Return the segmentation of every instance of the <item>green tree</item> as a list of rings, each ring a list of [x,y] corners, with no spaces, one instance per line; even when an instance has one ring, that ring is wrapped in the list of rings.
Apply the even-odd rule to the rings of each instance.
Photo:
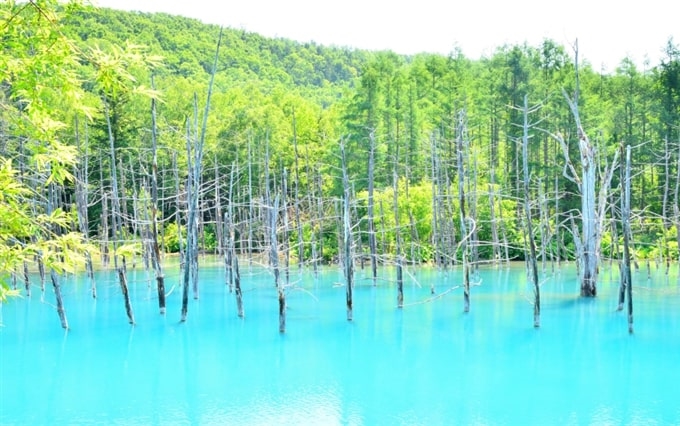
[[[88,115],[91,111],[81,102],[84,97],[76,72],[79,62],[78,52],[73,43],[63,35],[60,28],[57,1],[43,0],[24,3],[9,1],[0,5],[0,81],[2,85],[0,95],[0,168],[0,301],[15,293],[8,289],[5,278],[21,264],[39,256],[45,266],[57,272],[72,271],[83,259],[82,254],[86,247],[80,235],[70,231],[70,216],[52,201],[49,188],[61,187],[73,178],[69,170],[76,164],[76,151],[63,139],[67,123],[74,115]],[[69,3],[63,12],[69,13],[76,7]]]

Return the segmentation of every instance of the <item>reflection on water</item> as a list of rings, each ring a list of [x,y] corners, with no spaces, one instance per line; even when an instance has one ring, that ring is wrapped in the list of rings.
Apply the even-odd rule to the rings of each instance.
[[[648,279],[646,271],[635,277],[635,335],[628,335],[625,313],[616,312],[617,272],[602,271],[599,297],[593,301],[578,298],[578,285],[571,267],[544,277],[541,329],[533,329],[532,294],[522,265],[507,268],[480,270],[480,285],[472,289],[471,313],[464,314],[461,288],[431,301],[430,285],[440,294],[459,284],[460,271],[413,270],[405,288],[405,309],[397,309],[393,270],[385,270],[377,288],[358,274],[353,323],[345,321],[344,288],[333,285],[341,281],[340,271],[327,268],[319,277],[291,272],[295,288],[288,292],[287,334],[278,334],[277,301],[271,277],[263,269],[243,270],[245,320],[237,317],[234,297],[223,284],[224,273],[218,266],[201,269],[201,299],[190,303],[188,323],[179,324],[181,294],[177,289],[168,297],[168,315],[161,317],[146,271],[132,271],[130,277],[137,326],[129,327],[114,274],[98,274],[98,300],[90,299],[86,281],[78,276],[65,285],[65,302],[71,330],[61,331],[49,290],[41,301],[40,292],[3,306],[0,333],[0,424],[232,424],[245,425],[300,424],[346,425],[379,424],[680,424],[680,413],[674,391],[680,379],[680,287],[677,268],[667,277],[661,271]]]

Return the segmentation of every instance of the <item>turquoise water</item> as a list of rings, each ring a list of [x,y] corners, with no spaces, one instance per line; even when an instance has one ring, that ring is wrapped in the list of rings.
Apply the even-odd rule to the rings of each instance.
[[[459,271],[444,273],[429,269],[411,270],[405,289],[405,309],[398,310],[391,271],[383,271],[387,278],[374,288],[361,271],[355,293],[354,322],[346,322],[341,273],[329,267],[318,277],[292,272],[295,289],[289,290],[287,332],[279,335],[276,293],[270,276],[262,269],[243,270],[245,320],[237,317],[234,297],[223,285],[223,271],[218,267],[201,269],[201,300],[190,300],[188,323],[179,324],[181,294],[177,288],[169,295],[167,316],[158,315],[157,303],[144,271],[130,272],[131,290],[137,325],[128,326],[121,294],[113,275],[98,274],[99,299],[90,299],[85,280],[80,276],[65,284],[64,298],[71,330],[61,330],[50,287],[42,300],[38,287],[31,296],[2,305],[0,335],[0,425],[74,424],[167,425],[203,424],[268,425],[281,424],[368,425],[422,425],[455,424],[487,425],[680,424],[680,408],[675,391],[680,383],[680,289],[677,267],[667,276],[652,269],[651,279],[644,270],[635,274],[635,334],[629,336],[625,314],[615,311],[617,272],[602,271],[600,293],[596,300],[580,300],[573,267],[544,276],[542,327],[534,330],[530,294],[523,266],[480,270],[481,284],[472,289],[470,313],[463,314],[462,290],[457,288],[428,303],[432,282],[440,295],[459,283]],[[178,275],[168,275],[168,288],[178,281]]]

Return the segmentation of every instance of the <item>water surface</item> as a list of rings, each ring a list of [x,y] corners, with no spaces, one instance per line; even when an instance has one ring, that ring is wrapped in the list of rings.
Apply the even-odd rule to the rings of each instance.
[[[168,297],[168,314],[160,316],[147,271],[130,271],[131,292],[137,325],[129,326],[114,274],[98,273],[98,299],[91,299],[83,276],[65,282],[64,298],[71,330],[62,331],[54,307],[54,294],[49,287],[43,297],[35,286],[32,295],[2,305],[0,335],[0,424],[114,424],[137,425],[231,424],[246,425],[301,424],[345,425],[524,424],[626,424],[653,425],[680,424],[680,408],[675,391],[680,380],[680,290],[677,267],[667,277],[662,270],[634,274],[635,334],[629,336],[625,313],[615,311],[618,273],[606,269],[601,273],[600,294],[595,300],[579,299],[574,268],[566,266],[556,273],[544,273],[541,329],[533,329],[532,295],[522,264],[506,268],[485,268],[479,271],[480,284],[472,289],[471,311],[464,315],[460,285],[461,271],[410,270],[405,289],[405,309],[397,309],[393,270],[381,270],[382,279],[374,287],[364,271],[358,271],[353,322],[346,322],[342,274],[335,268],[324,269],[319,276],[291,271],[286,334],[278,333],[277,300],[272,278],[266,270],[243,268],[245,319],[237,318],[234,297],[224,285],[224,271],[218,266],[201,268],[201,299],[190,301],[188,322],[179,324],[181,293],[176,287]],[[168,273],[168,289],[179,282],[179,273]],[[441,297],[429,301],[431,284]]]

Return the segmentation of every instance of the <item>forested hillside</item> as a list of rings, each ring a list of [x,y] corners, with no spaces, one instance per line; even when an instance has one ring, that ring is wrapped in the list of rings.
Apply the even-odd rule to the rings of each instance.
[[[608,191],[600,191],[601,257],[619,257],[622,234],[620,199],[621,175],[614,155],[626,145],[632,146],[632,224],[635,259],[678,260],[680,163],[680,49],[670,40],[663,61],[641,69],[625,57],[613,75],[602,75],[585,63],[575,69],[576,46],[563,46],[546,39],[540,46],[509,45],[480,60],[472,60],[455,51],[447,56],[427,54],[406,57],[389,52],[371,52],[267,38],[240,30],[224,29],[213,74],[213,63],[221,28],[190,19],[162,14],[145,14],[43,2],[19,4],[12,1],[0,5],[0,150],[7,180],[18,184],[2,186],[0,200],[26,217],[63,211],[65,217],[43,222],[39,231],[28,223],[0,222],[0,271],[17,274],[24,263],[53,249],[29,245],[77,230],[87,237],[77,248],[108,263],[110,251],[132,244],[148,263],[154,240],[159,239],[160,252],[182,251],[187,229],[196,226],[201,249],[250,257],[268,252],[300,265],[338,260],[349,253],[359,262],[426,262],[445,267],[461,261],[467,249],[473,262],[525,259],[528,229],[544,262],[575,258],[582,204],[579,196],[581,164],[577,123],[567,100],[574,100],[580,113],[580,122],[598,155],[592,167],[602,176],[615,164],[610,181],[597,178]],[[197,220],[187,223],[191,187],[197,193]],[[522,140],[527,144],[528,190],[524,188]],[[532,227],[527,229],[522,203],[528,194]],[[342,251],[343,235],[351,229],[351,251]],[[203,110],[214,73],[209,109]],[[200,156],[188,156],[201,139]],[[350,205],[343,225],[343,202]]]

